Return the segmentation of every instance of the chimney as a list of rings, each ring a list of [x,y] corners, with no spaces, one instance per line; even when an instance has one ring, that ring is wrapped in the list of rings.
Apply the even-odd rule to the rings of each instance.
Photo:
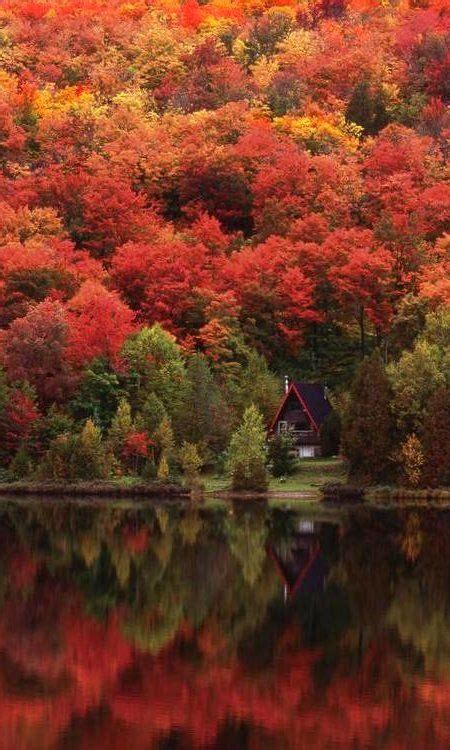
[[[289,379],[288,375],[285,375],[284,378],[284,386],[285,394],[287,394],[289,389]]]

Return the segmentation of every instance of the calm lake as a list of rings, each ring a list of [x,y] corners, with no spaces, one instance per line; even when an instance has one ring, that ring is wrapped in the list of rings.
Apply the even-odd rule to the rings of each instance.
[[[193,749],[300,750],[304,748],[410,750],[449,748],[450,742],[450,514],[355,510],[329,522],[314,521],[296,511],[270,508],[263,504],[207,509],[168,505],[137,507],[56,503],[3,502],[0,506],[0,750],[108,750]]]

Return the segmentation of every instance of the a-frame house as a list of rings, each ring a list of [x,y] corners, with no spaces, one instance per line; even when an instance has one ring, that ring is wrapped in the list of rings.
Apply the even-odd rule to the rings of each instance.
[[[299,457],[317,457],[321,455],[321,447],[320,432],[324,421],[332,409],[327,397],[327,390],[324,385],[298,382],[292,382],[287,384],[286,392],[273,419],[269,429],[269,435],[288,431],[292,436],[295,449]]]

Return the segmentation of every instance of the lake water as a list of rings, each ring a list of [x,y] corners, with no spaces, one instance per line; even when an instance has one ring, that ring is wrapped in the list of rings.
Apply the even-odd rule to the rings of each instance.
[[[240,750],[342,749],[438,750],[450,747],[450,515],[441,513],[355,511],[331,522],[317,522],[292,510],[270,509],[262,503],[207,510],[177,506],[90,506],[56,502],[29,504],[10,502],[0,504],[0,750],[151,750]]]

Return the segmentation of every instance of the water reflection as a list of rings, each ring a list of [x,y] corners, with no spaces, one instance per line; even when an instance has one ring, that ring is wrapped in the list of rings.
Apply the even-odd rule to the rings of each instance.
[[[264,505],[209,510],[171,506],[129,509],[52,504],[21,505],[10,503],[0,505],[0,748],[8,750],[151,748],[281,750],[309,748],[447,748],[450,744],[450,515],[440,512],[417,513],[355,512],[335,524],[311,522],[292,511],[270,510]]]

